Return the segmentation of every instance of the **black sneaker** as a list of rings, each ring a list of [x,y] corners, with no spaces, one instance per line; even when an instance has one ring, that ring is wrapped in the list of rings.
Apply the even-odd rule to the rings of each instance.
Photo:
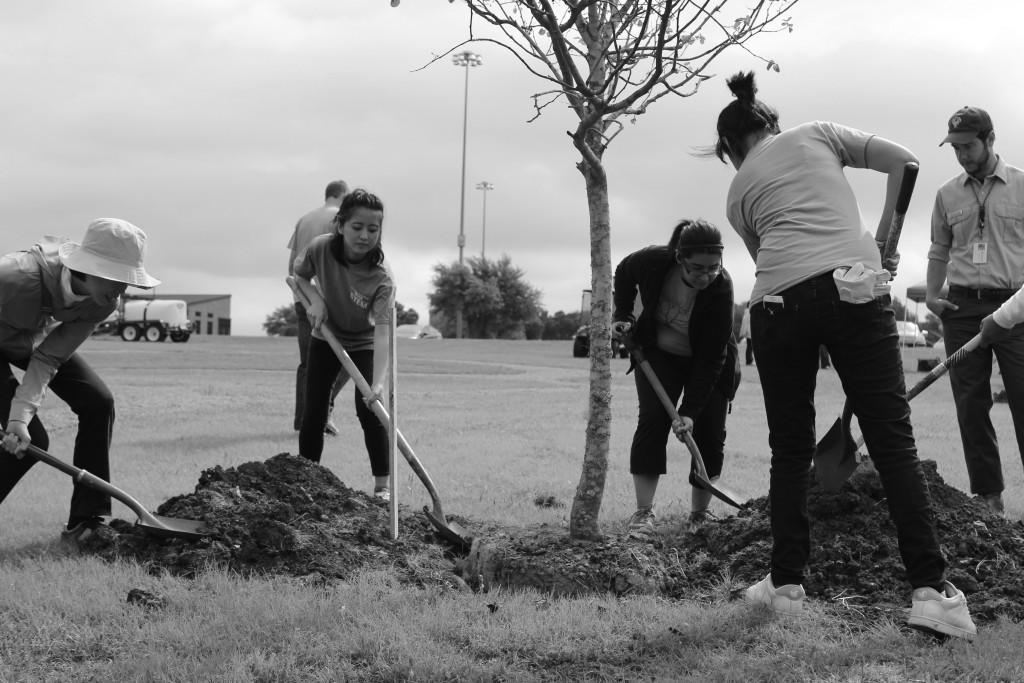
[[[70,550],[79,550],[83,544],[97,537],[101,528],[106,526],[102,517],[93,517],[82,521],[69,528],[61,532],[61,538],[60,542],[63,547]]]

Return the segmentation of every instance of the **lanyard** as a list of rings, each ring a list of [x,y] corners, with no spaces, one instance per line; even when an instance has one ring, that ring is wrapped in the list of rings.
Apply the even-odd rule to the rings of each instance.
[[[979,218],[978,222],[979,236],[979,241],[982,239],[986,221],[986,209],[985,205],[989,196],[994,188],[995,184],[994,179],[983,196],[977,190],[972,181],[971,187],[979,207]],[[984,186],[984,180],[981,185]]]

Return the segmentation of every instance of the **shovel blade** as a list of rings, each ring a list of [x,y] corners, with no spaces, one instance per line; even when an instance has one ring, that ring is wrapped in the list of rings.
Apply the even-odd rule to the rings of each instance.
[[[471,537],[460,525],[453,521],[449,521],[440,516],[436,515],[425,505],[423,511],[425,515],[435,528],[441,537],[455,546],[461,549],[468,548],[471,544]]]
[[[729,505],[741,510],[745,502],[740,496],[725,489],[695,471],[692,474],[692,482],[698,487],[707,491],[717,498]]]
[[[135,523],[137,527],[153,535],[162,537],[181,538],[189,540],[197,540],[209,535],[209,531],[203,522],[196,520],[173,518],[150,514],[145,519],[141,518]]]
[[[858,465],[856,454],[856,444],[850,436],[848,424],[844,424],[843,419],[838,419],[832,426],[818,444],[813,457],[814,467],[816,477],[824,490],[831,492],[838,491],[856,469]]]

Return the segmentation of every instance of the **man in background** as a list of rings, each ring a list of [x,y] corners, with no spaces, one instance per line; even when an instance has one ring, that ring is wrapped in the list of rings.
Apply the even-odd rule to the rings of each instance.
[[[301,217],[295,226],[287,246],[290,251],[287,271],[289,276],[294,274],[294,263],[314,238],[335,231],[334,220],[342,200],[349,190],[347,184],[342,180],[335,180],[326,185],[324,205],[310,211]],[[295,297],[294,306],[297,318],[297,330],[300,358],[296,373],[296,390],[293,429],[298,432],[301,426],[304,405],[308,352],[312,329],[303,304]],[[330,409],[324,431],[330,435],[337,435],[338,431],[332,419],[335,399],[348,378],[344,373],[340,373],[332,389]]]
[[[964,172],[939,187],[932,215],[926,298],[927,308],[942,320],[944,344],[950,355],[978,333],[983,320],[999,308],[1024,282],[1024,172],[1005,163],[994,151],[995,131],[989,113],[976,107],[962,107],[948,121],[948,134],[940,144],[950,143]],[[1024,329],[1013,329],[999,340],[969,354],[949,372],[972,494],[982,498],[993,512],[1002,516],[1004,483],[996,435],[989,413],[993,403],[990,383],[993,352],[1002,373],[1020,452],[1024,455]],[[943,294],[943,285],[948,282],[948,294]]]

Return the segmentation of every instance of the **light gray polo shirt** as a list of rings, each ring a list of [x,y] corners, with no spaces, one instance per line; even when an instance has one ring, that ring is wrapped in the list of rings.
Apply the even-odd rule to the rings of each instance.
[[[820,121],[802,124],[761,141],[748,154],[730,185],[727,201],[727,216],[732,226],[741,237],[755,262],[756,281],[749,302],[758,303],[764,295],[775,294],[817,275],[860,262],[875,270],[881,270],[880,255],[872,234],[864,225],[855,196],[844,174],[844,167],[867,168],[868,144],[874,135],[838,124]]]

